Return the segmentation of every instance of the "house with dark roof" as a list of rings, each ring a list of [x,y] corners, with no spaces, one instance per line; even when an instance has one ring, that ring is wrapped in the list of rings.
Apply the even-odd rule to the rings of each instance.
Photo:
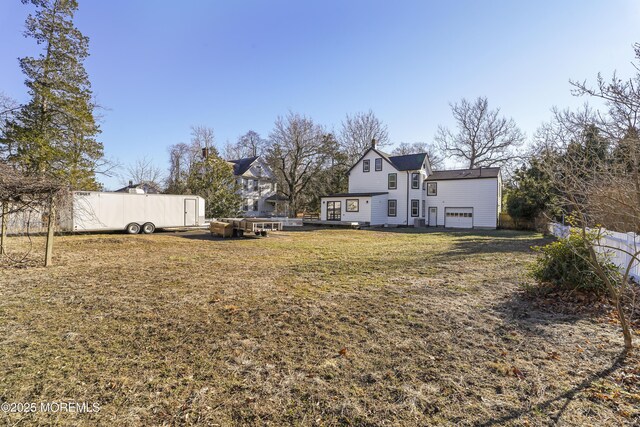
[[[482,168],[466,170],[453,170],[433,171],[426,153],[392,156],[379,150],[372,140],[372,145],[349,170],[349,192],[322,196],[320,217],[321,221],[353,223],[375,226],[441,226],[451,228],[497,228],[500,210],[502,180],[499,168]]]
[[[282,197],[277,195],[277,187],[274,174],[261,156],[250,157],[226,161],[233,166],[233,172],[240,187],[240,195],[242,199],[242,211],[245,217],[261,217],[277,215],[284,209],[285,203],[282,199]]]

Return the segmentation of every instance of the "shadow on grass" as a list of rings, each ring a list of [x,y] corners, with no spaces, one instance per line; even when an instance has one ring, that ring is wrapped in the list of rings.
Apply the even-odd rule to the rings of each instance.
[[[575,397],[575,396],[589,387],[596,381],[607,377],[624,365],[624,362],[628,355],[627,351],[623,350],[616,358],[610,366],[595,373],[586,378],[580,383],[571,389],[555,397],[549,399],[544,402],[529,409],[515,410],[504,416],[499,418],[495,418],[482,423],[477,424],[477,426],[487,427],[501,425],[515,420],[534,411],[544,411],[549,409],[554,403],[564,401],[560,409],[554,414],[549,416],[556,425],[558,423],[569,405]]]

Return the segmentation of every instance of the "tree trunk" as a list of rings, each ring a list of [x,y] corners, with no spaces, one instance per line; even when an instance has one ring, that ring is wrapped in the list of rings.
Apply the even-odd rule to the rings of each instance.
[[[2,202],[1,222],[0,227],[0,256],[6,254],[7,223],[8,209],[8,202]]]
[[[46,242],[45,267],[52,265],[52,259],[53,245],[55,222],[55,218],[56,212],[54,199],[53,196],[50,200],[49,209],[48,226]]]

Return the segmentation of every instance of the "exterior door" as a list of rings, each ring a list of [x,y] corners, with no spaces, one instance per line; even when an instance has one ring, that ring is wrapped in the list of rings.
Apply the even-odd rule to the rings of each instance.
[[[429,207],[429,211],[428,224],[430,226],[437,226],[437,207]]]
[[[197,207],[196,199],[184,199],[184,226],[195,226],[197,221],[197,212],[196,205]]]
[[[327,204],[327,220],[330,221],[340,221],[341,219],[341,201],[328,201]]]

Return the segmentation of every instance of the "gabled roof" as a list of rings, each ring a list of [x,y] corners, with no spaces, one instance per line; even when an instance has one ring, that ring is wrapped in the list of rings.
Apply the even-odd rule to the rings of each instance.
[[[427,155],[427,153],[419,153],[415,154],[404,155],[396,156],[392,156],[388,158],[394,166],[400,171],[415,170],[419,170],[421,169]]]
[[[115,192],[128,192],[129,189],[142,189],[147,194],[157,194],[161,193],[160,187],[156,184],[152,182],[142,182],[135,184],[131,184],[122,188],[115,190]]]
[[[234,169],[233,171],[234,175],[243,175],[260,156],[254,156],[252,157],[245,158],[233,160],[229,160],[227,161],[234,164]]]
[[[379,155],[396,169],[400,171],[417,170],[421,169],[425,159],[427,157],[427,153],[422,153],[396,156],[392,156],[373,147],[369,147],[364,153],[354,164],[348,171],[347,173],[351,172],[360,161],[371,151],[373,151]]]
[[[435,171],[425,179],[428,181],[451,180],[468,179],[491,178],[497,178],[500,174],[500,167],[486,167],[488,168],[465,169],[451,170]]]

